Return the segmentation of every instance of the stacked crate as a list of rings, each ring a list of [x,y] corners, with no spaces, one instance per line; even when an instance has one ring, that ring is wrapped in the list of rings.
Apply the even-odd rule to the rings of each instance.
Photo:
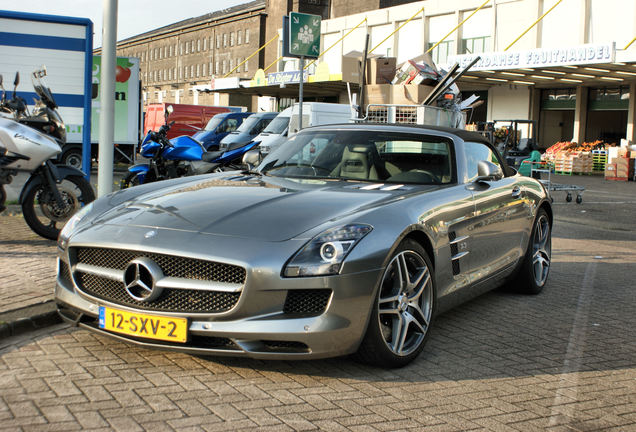
[[[592,172],[594,165],[592,154],[589,152],[559,152],[554,159],[554,167],[556,173],[565,175],[580,174],[588,174]]]
[[[592,150],[593,164],[593,171],[598,172],[603,172],[607,163],[607,150]]]

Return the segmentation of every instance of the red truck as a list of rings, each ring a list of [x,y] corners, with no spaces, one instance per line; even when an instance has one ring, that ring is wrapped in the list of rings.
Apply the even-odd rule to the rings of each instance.
[[[228,112],[241,112],[242,107],[216,106],[209,106],[167,103],[153,103],[148,106],[145,113],[144,130],[146,134],[149,130],[158,131],[165,121],[164,113],[167,106],[172,105],[173,111],[168,120],[170,122],[175,122],[167,134],[168,139],[184,135],[192,135],[205,127],[210,118],[219,113]]]

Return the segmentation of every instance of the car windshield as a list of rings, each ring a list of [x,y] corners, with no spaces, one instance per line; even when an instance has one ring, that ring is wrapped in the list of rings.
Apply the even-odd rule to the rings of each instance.
[[[261,118],[259,117],[254,116],[250,116],[242,122],[242,123],[235,132],[240,133],[242,132],[249,133],[253,126],[261,120]]]
[[[263,133],[278,134],[282,134],[289,124],[289,116],[284,116],[279,115],[273,119],[263,131]]]
[[[204,130],[209,131],[214,131],[218,126],[225,118],[227,116],[222,116],[216,115],[209,120]]]
[[[304,131],[288,139],[285,144],[266,157],[258,168],[260,172],[268,175],[286,177],[352,180],[407,184],[446,184],[454,181],[454,169],[451,140],[440,137],[405,133],[359,130]]]

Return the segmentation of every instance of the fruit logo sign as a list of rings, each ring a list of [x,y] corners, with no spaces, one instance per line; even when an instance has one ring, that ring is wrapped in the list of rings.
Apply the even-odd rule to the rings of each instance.
[[[118,57],[115,75],[115,130],[114,141],[118,144],[136,144],[138,139],[139,111],[139,58]],[[101,77],[101,56],[93,56],[92,81],[92,118],[91,141],[98,142],[101,101],[100,81]]]

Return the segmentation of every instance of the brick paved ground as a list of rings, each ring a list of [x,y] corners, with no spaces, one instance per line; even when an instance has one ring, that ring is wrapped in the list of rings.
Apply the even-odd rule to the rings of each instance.
[[[603,203],[577,207],[556,205],[555,210],[565,218],[578,218],[576,223],[561,221],[555,226],[553,264],[548,286],[541,296],[529,297],[497,291],[485,295],[438,318],[425,351],[411,366],[398,370],[384,370],[367,367],[346,359],[303,362],[269,362],[241,359],[207,358],[143,349],[84,331],[64,326],[0,342],[0,430],[145,430],[331,430],[378,431],[391,430],[462,431],[467,430],[636,431],[636,292],[633,287],[636,270],[636,233],[624,230],[631,219],[620,216],[623,205],[603,209]],[[609,229],[602,229],[584,221],[605,221]],[[590,203],[601,200],[586,196]],[[630,200],[628,189],[622,199]]]
[[[44,302],[52,299],[56,271],[55,266],[56,246],[55,242],[41,238],[30,230],[22,216],[18,214],[10,216],[0,216],[0,313],[6,312]]]

